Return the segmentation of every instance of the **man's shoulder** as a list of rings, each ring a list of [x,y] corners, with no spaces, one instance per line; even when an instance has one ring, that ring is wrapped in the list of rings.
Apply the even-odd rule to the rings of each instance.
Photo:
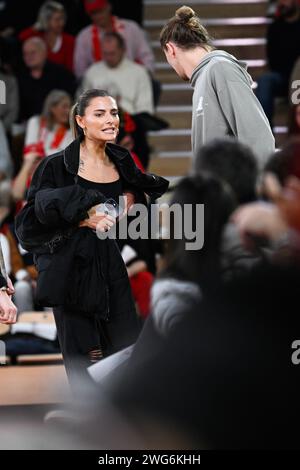
[[[240,69],[239,63],[232,60],[231,60],[225,56],[223,57],[217,57],[213,58],[210,62],[210,67],[208,68],[210,72],[213,76],[224,75],[229,75],[229,76],[237,74],[240,75],[241,72]]]
[[[87,25],[87,26],[80,30],[76,37],[76,42],[80,41],[78,40],[82,40],[86,37],[91,34],[91,31],[92,25]]]
[[[96,77],[97,80],[102,79],[104,71],[105,72],[107,73],[109,70],[104,61],[99,61],[94,63],[89,66],[84,74],[84,78],[92,79],[92,78]]]
[[[137,63],[127,58],[125,58],[124,61],[124,65],[133,72],[137,75],[138,75],[142,76],[147,75],[147,70],[144,65],[140,64]]]
[[[124,28],[128,30],[132,30],[136,31],[141,29],[140,27],[135,21],[128,19],[116,17],[115,16],[117,24],[118,25],[120,29]]]

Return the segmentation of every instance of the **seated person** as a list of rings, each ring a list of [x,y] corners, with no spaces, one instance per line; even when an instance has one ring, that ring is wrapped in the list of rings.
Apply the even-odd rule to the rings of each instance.
[[[25,197],[26,190],[29,186],[33,172],[40,161],[43,157],[64,149],[72,140],[69,122],[69,114],[71,106],[71,97],[64,91],[58,90],[54,90],[46,98],[42,114],[29,119],[26,131],[23,164],[13,183],[13,196],[15,201],[22,201]]]

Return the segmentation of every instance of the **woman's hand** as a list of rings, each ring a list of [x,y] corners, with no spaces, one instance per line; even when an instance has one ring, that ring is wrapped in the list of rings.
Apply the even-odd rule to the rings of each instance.
[[[127,214],[132,206],[134,205],[135,201],[135,197],[133,193],[129,191],[127,191],[123,193],[124,203],[124,210],[119,217],[119,220],[123,219]]]
[[[17,314],[17,309],[15,305],[13,303],[7,291],[0,291],[0,323],[8,324],[12,324],[16,322]]]
[[[101,212],[96,213],[96,211],[90,211],[92,210],[89,211],[90,217],[80,222],[79,227],[86,227],[90,228],[94,230],[98,230],[102,232],[106,232],[107,231],[116,223],[116,219],[108,214],[101,213]]]
[[[7,278],[7,292],[9,296],[10,294],[10,296],[14,294],[15,292],[15,291],[14,287],[10,278]]]

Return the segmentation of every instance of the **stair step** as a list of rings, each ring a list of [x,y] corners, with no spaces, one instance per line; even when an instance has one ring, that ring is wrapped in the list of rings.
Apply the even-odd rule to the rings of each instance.
[[[215,18],[222,17],[226,18],[237,17],[258,17],[266,15],[267,7],[267,1],[260,1],[262,0],[254,1],[243,0],[235,1],[217,1],[211,2],[208,0],[204,1],[189,1],[188,4],[197,14],[201,18]],[[157,0],[159,1],[146,2],[144,6],[144,16],[146,20],[158,20],[162,18],[168,19],[174,16],[175,12],[184,2],[169,2]]]
[[[191,105],[192,101],[192,97],[193,91],[190,85],[186,84],[175,83],[173,84],[162,84],[162,91],[160,99],[160,105]],[[174,84],[174,88],[170,87]]]
[[[180,157],[170,158],[158,157],[156,158],[152,158],[149,169],[150,172],[156,173],[162,176],[168,177],[169,176],[173,177],[176,176],[184,176],[189,172],[191,164],[191,157]]]
[[[186,106],[182,105],[180,106],[172,105],[170,106],[158,106],[157,111],[157,115],[168,122],[170,126],[170,129],[187,129],[191,128],[192,114],[192,105]],[[288,126],[288,108],[287,104],[283,103],[277,103],[276,106],[276,110],[274,118],[274,122],[275,126],[280,128]]]
[[[190,129],[169,129],[171,130],[161,131],[157,133],[148,133],[148,141],[154,152],[171,151],[191,151],[191,133]]]
[[[165,152],[185,152],[191,153],[191,129],[180,129],[167,129],[162,131],[156,132],[152,132],[148,133],[149,142],[154,154]],[[276,145],[279,146],[286,140],[287,134],[287,126],[277,126],[273,129],[276,141]]]
[[[178,84],[182,83],[182,80],[169,65],[167,62],[162,62],[160,63],[156,63],[155,70],[155,77],[162,83],[169,83]],[[257,61],[246,61],[248,64],[248,71],[254,80],[255,80],[263,73],[267,70],[266,64],[266,60],[261,60]],[[251,64],[255,64],[254,66]]]
[[[265,26],[272,22],[272,20],[268,18],[264,17],[234,17],[233,18],[231,14],[230,17],[226,18],[222,17],[210,18],[212,17],[206,18],[202,18],[203,25],[208,27],[229,26],[233,27],[236,26],[252,26],[263,25]],[[156,28],[162,28],[166,23],[168,19],[161,19],[147,20],[144,21],[144,27],[149,29]]]
[[[192,106],[159,106],[157,109],[157,113],[158,117],[166,120],[169,124],[171,129],[191,128],[192,114]]]
[[[224,50],[238,58],[242,58],[246,60],[265,59],[266,55],[266,38],[253,38],[231,38],[214,40],[213,43],[215,47],[219,49]],[[156,63],[163,63],[166,61],[164,52],[161,48],[159,41],[151,41],[151,45],[154,52]]]
[[[234,24],[228,23],[228,19],[224,19],[224,21],[214,24],[210,24],[206,26],[211,36],[216,39],[234,38],[238,38],[257,37],[262,38],[266,37],[267,28],[269,21],[264,18],[265,22],[251,22],[248,24]],[[149,24],[146,22],[145,26],[150,40],[159,40],[160,31],[165,23],[164,19],[157,24],[159,25]]]

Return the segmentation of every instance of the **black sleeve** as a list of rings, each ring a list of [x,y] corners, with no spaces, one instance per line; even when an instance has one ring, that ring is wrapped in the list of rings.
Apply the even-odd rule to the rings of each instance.
[[[167,190],[169,186],[169,181],[162,177],[151,173],[143,173],[136,165],[133,159],[129,153],[122,165],[126,166],[126,173],[129,177],[131,184],[124,185],[126,189],[134,192],[134,188],[143,192],[150,196],[151,199],[156,199],[162,196]]]
[[[3,274],[0,274],[0,288],[3,287],[7,287],[7,283],[6,279],[1,275]]]
[[[60,227],[64,228],[78,223],[88,217],[87,211],[93,206],[99,203],[104,202],[105,198],[101,192],[94,190],[86,190],[78,185],[74,185],[56,188],[55,182],[54,169],[50,162],[42,162],[34,174],[31,183],[28,194],[28,202],[33,203],[36,217],[39,222],[52,228]]]
[[[91,189],[87,190],[77,185],[74,185],[66,187],[53,189],[51,188],[43,189],[37,192],[35,199],[35,213],[40,223],[53,227],[58,226],[64,226],[77,224],[82,220],[88,218],[88,210],[95,205],[102,202],[105,202],[105,198],[103,194],[96,190]]]
[[[45,159],[39,166],[35,172],[32,179],[28,194],[28,202],[17,215],[15,219],[15,228],[18,239],[25,250],[33,252],[46,242],[52,238],[57,231],[62,232],[72,229],[77,228],[80,221],[88,217],[87,211],[93,206],[106,200],[101,192],[94,190],[86,190],[78,185],[67,186],[59,188],[55,187],[55,180],[51,163]]]

